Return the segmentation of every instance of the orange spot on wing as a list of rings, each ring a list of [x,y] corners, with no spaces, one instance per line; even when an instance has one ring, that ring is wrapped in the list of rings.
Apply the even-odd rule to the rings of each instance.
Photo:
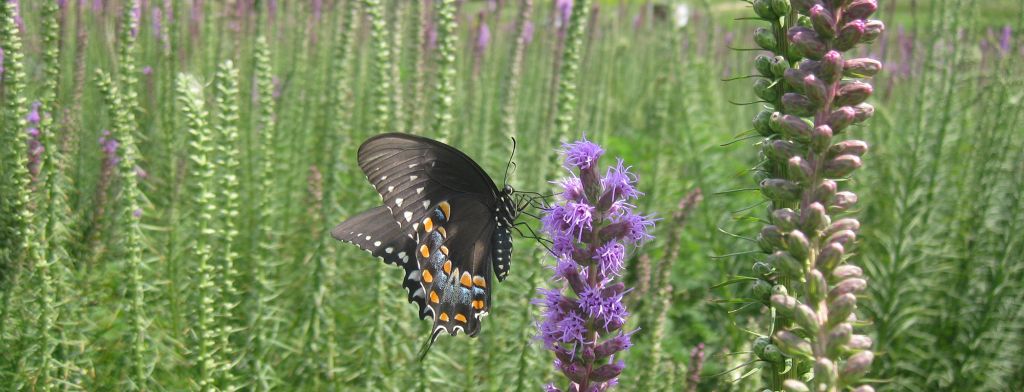
[[[451,260],[446,260],[443,266],[443,269],[446,274],[450,274],[451,272],[452,265]]]
[[[472,286],[472,280],[470,275],[468,272],[464,272],[461,277],[460,282],[462,285],[468,288]]]
[[[472,307],[477,310],[480,310],[484,308],[484,301],[482,300],[476,300],[472,301]]]
[[[486,280],[481,276],[474,276],[473,279],[473,284],[477,286],[482,288],[486,288]]]
[[[433,229],[433,224],[432,220],[428,217],[423,220],[423,225],[425,232],[430,233]]]
[[[439,317],[440,320],[446,322],[450,321],[449,320],[449,317],[447,313],[446,312],[442,312]]]
[[[423,270],[422,273],[422,280],[427,283],[432,283],[433,279],[433,277],[429,270]]]
[[[439,299],[438,295],[436,291],[431,291],[430,295],[430,301],[433,303],[439,303]]]
[[[438,232],[442,235],[442,238],[446,238],[447,236],[446,230],[445,230],[443,226],[438,226],[440,227],[437,227]]]
[[[425,258],[429,257],[430,251],[428,246],[424,244],[425,245],[421,245],[420,250],[421,255]]]
[[[439,203],[438,207],[441,209],[444,215],[446,220],[450,220],[450,205],[448,202],[444,201],[444,202]]]
[[[463,323],[466,323],[467,321],[466,316],[460,313],[454,316],[454,319]]]

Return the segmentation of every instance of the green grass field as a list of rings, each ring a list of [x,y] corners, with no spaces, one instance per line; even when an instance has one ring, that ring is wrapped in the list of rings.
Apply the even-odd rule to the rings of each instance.
[[[546,383],[566,384],[537,335],[539,289],[562,286],[551,278],[555,260],[533,239],[516,236],[509,278],[493,286],[493,304],[477,338],[441,336],[422,362],[416,355],[431,331],[402,288],[403,271],[330,237],[330,228],[381,201],[357,165],[356,148],[371,135],[395,130],[445,140],[475,159],[499,185],[516,138],[515,169],[508,180],[518,191],[556,192],[555,181],[568,175],[558,154],[563,142],[587,137],[605,148],[604,167],[620,156],[639,178],[637,209],[658,216],[654,240],[627,252],[625,280],[633,347],[616,357],[626,362],[618,390],[770,391],[797,358],[771,364],[753,352],[755,339],[782,325],[759,295],[751,265],[766,258],[755,243],[775,204],[758,191],[767,142],[750,124],[766,102],[754,94],[755,27],[766,26],[743,1],[689,1],[686,25],[676,25],[673,8],[636,1],[584,1],[564,23],[555,1],[258,0],[210,1],[109,0],[56,2],[23,0],[4,6],[0,44],[3,50],[0,144],[0,390],[120,391],[541,390]],[[1024,383],[1024,202],[1024,6],[1017,1],[882,1],[872,18],[884,21],[887,31],[873,43],[852,48],[846,56],[878,58],[885,68],[872,79],[874,116],[835,137],[864,140],[871,146],[859,171],[836,181],[860,200],[846,215],[860,220],[856,243],[847,245],[848,263],[862,267],[868,290],[859,294],[854,327],[873,341],[874,362],[862,381],[881,391],[1012,391]],[[704,349],[702,368],[690,354],[700,343]],[[519,217],[539,231],[537,219]]]

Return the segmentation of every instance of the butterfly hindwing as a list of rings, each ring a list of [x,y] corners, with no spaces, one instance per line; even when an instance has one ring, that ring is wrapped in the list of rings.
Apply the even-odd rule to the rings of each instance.
[[[381,259],[386,263],[401,266],[405,269],[405,280],[404,285],[408,292],[408,301],[418,303],[420,317],[424,318],[428,313],[421,285],[419,279],[420,275],[414,252],[416,247],[415,239],[404,233],[398,225],[394,222],[388,209],[382,205],[361,213],[347,220],[333,229],[331,233],[333,237],[341,241],[351,243]]]
[[[427,297],[426,303],[433,317],[434,325],[431,341],[442,331],[454,335],[461,330],[473,337],[479,332],[481,318],[486,315],[490,307],[492,240],[496,224],[490,208],[471,198],[457,197],[437,204],[421,222],[416,257],[421,273],[421,282]]]

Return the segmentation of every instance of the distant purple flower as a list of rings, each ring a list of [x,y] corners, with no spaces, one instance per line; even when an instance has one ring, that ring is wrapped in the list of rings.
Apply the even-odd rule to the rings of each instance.
[[[560,23],[556,26],[561,30],[563,30],[569,25],[573,6],[573,0],[556,0],[555,6],[557,10],[558,19],[556,21]]]
[[[100,13],[104,10],[103,0],[93,0],[92,5],[92,11],[95,13]]]
[[[152,32],[155,38],[162,41],[162,20],[163,14],[162,9],[158,6],[154,4],[151,10],[151,20]]]
[[[141,208],[138,208],[134,210],[133,209],[132,216],[136,218],[141,218],[143,211]]]
[[[522,37],[524,45],[528,45],[532,42],[534,34],[534,26],[533,22],[528,20],[524,24],[522,33]]]
[[[148,76],[152,74],[153,72],[153,68],[150,66],[146,66],[141,70],[142,74]]]
[[[1009,54],[1011,47],[1010,49],[1012,34],[1012,30],[1009,25],[1005,25],[1002,30],[1002,33],[1000,37],[1000,45],[1001,51],[1005,54]]]
[[[139,166],[135,166],[134,169],[136,176],[139,180],[144,180],[148,178],[149,176],[148,172],[146,170]]]
[[[141,19],[142,14],[142,10],[140,5],[137,2],[131,11],[132,25],[131,23],[132,28],[130,32],[133,37],[137,37],[139,28],[139,23]]]
[[[111,132],[108,130],[104,130],[101,137],[98,139],[102,151],[104,155],[104,160],[103,164],[104,168],[108,167],[116,167],[120,161],[120,157],[118,155],[119,142],[115,139],[111,137]]]
[[[42,162],[42,154],[46,151],[41,139],[41,134],[39,128],[41,117],[39,110],[41,104],[38,100],[30,104],[30,109],[26,116],[27,127],[26,132],[28,136],[27,144],[28,158],[28,169],[33,179],[37,177],[40,171]]]
[[[426,48],[424,49],[430,50],[434,50],[437,46],[437,28],[436,23],[431,19],[424,28],[425,42]]]
[[[475,45],[475,50],[478,52],[482,52],[486,50],[491,40],[491,33],[489,27],[486,22],[481,20],[477,33]]]
[[[619,159],[615,166],[609,167],[603,179],[597,176],[596,164],[605,151],[599,146],[585,139],[562,145],[566,168],[574,175],[555,183],[562,185],[560,201],[546,209],[542,218],[542,231],[551,238],[555,262],[553,280],[560,288],[540,290],[541,297],[532,302],[543,308],[542,321],[537,324],[538,338],[547,349],[555,352],[554,366],[569,379],[568,391],[604,391],[618,384],[617,378],[626,364],[614,356],[631,346],[630,334],[621,330],[629,314],[622,300],[629,291],[624,284],[615,280],[622,275],[628,245],[637,245],[652,237],[648,232],[655,220],[634,213],[630,202],[642,194],[635,189],[636,178]],[[544,390],[562,391],[553,384],[548,384]]]

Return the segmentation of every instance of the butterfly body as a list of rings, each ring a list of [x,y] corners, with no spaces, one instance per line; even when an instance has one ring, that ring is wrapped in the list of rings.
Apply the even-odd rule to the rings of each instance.
[[[389,263],[403,267],[406,273],[404,282],[409,301],[418,304],[420,318],[432,317],[434,323],[430,343],[443,331],[454,335],[462,331],[473,337],[480,332],[480,319],[488,313],[491,302],[492,274],[503,281],[509,270],[512,246],[510,229],[518,215],[510,187],[498,188],[482,168],[466,155],[451,146],[426,138],[404,134],[392,133],[372,137],[361,145],[358,155],[359,165],[382,198],[383,205],[356,215],[333,229],[331,234],[339,240],[352,243]]]

